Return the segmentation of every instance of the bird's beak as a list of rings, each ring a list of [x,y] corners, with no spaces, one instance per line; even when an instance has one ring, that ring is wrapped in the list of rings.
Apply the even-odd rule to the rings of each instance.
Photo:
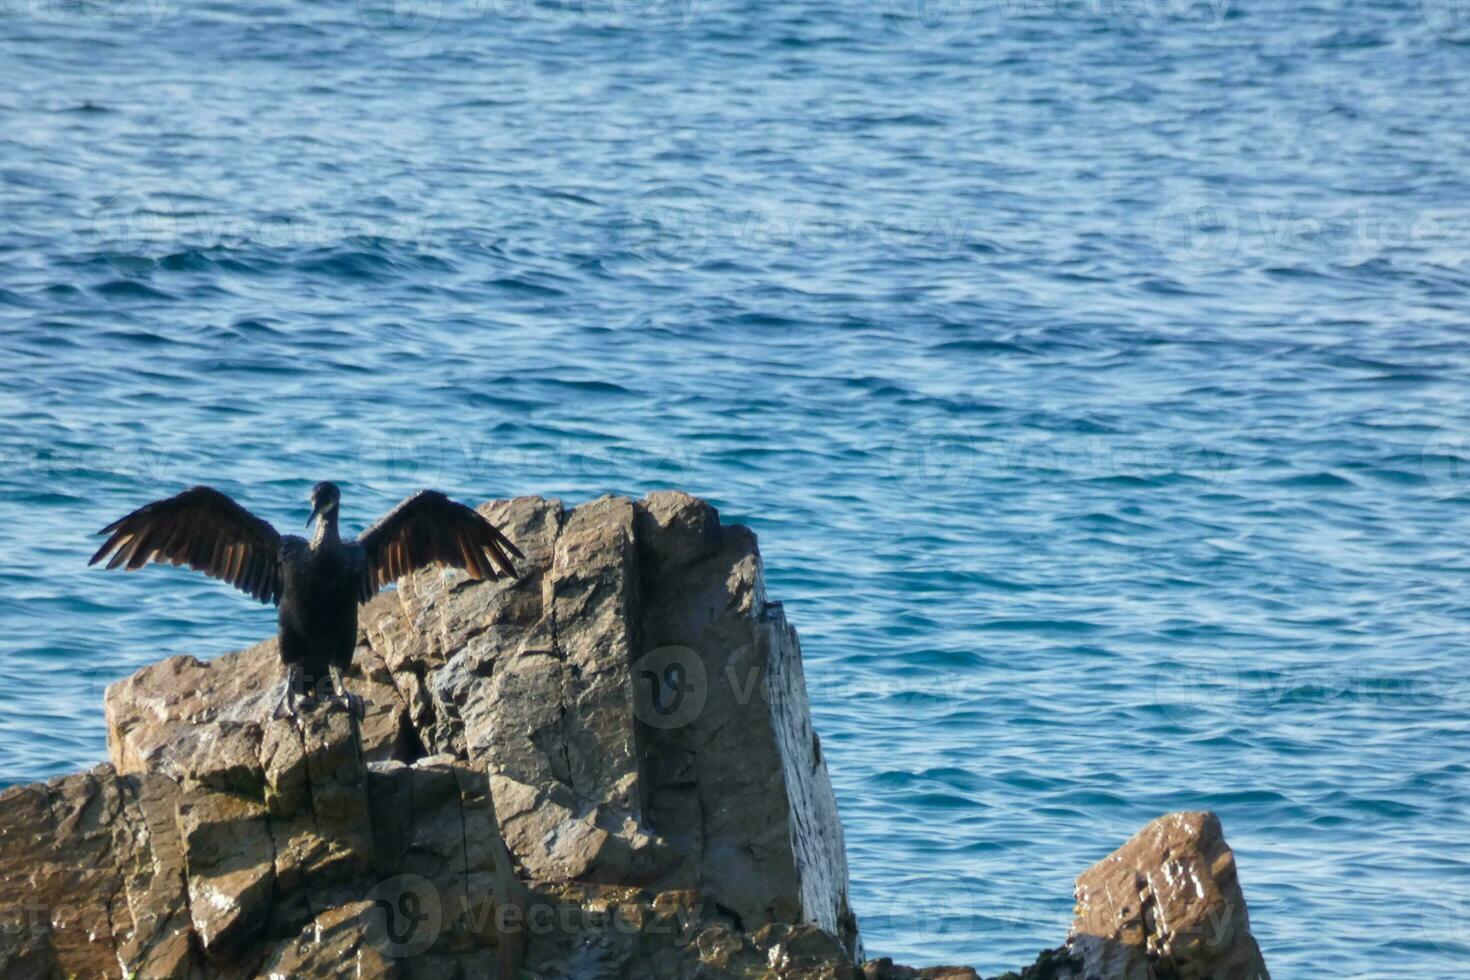
[[[309,528],[313,523],[324,511],[321,501],[318,501],[314,503],[313,509],[305,525]]]

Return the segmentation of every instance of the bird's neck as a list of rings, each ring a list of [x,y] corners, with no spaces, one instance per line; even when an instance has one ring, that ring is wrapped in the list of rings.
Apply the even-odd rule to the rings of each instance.
[[[319,548],[325,545],[334,545],[340,542],[336,507],[321,516],[317,523],[311,542],[312,548]]]

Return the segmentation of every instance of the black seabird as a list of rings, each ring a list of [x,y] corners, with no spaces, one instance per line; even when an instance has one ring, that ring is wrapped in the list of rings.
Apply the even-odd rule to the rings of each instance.
[[[355,540],[342,541],[338,528],[340,490],[334,483],[322,482],[311,488],[308,526],[317,521],[311,540],[285,535],[220,491],[203,485],[146,505],[98,532],[110,536],[88,564],[95,564],[111,555],[107,568],[139,569],[152,560],[186,566],[227,582],[261,602],[278,605],[280,658],[287,667],[287,684],[277,716],[294,714],[296,695],[304,681],[313,689],[329,674],[334,695],[351,705],[340,674],[350,665],[357,638],[358,609],[384,585],[414,570],[438,563],[462,569],[475,579],[494,579],[515,574],[511,556],[522,558],[521,552],[487,518],[433,490],[423,490],[406,499]]]

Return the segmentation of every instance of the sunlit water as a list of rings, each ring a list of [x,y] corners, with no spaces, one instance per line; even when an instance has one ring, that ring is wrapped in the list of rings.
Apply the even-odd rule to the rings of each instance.
[[[1268,961],[1277,977],[1460,977],[1470,951],[1470,401],[1466,338],[1470,208],[1470,19],[1459,4],[1162,2],[801,3],[671,0],[183,4],[180,0],[32,0],[0,18],[0,300],[6,368],[0,376],[0,778],[29,782],[103,759],[102,687],[167,653],[217,654],[270,634],[273,615],[209,580],[161,569],[130,577],[83,570],[95,528],[142,502],[199,481],[218,484],[285,528],[302,522],[305,487],[323,477],[344,483],[348,518],[364,523],[419,484],[475,499],[533,492],[581,499],[679,485],[759,529],[771,586],[804,636],[808,680],[846,827],[857,910],[870,954],[1000,970],[1063,938],[1073,876],[1161,811],[1207,807],[1221,813]]]

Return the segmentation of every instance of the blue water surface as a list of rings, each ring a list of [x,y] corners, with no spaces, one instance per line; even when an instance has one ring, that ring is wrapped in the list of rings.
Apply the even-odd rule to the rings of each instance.
[[[359,526],[421,484],[474,500],[532,492],[580,500],[677,485],[759,530],[772,590],[802,632],[809,686],[844,817],[857,911],[871,955],[1008,969],[1064,937],[1075,875],[1161,811],[1209,807],[1222,815],[1267,960],[1277,978],[1464,976],[1470,951],[1470,297],[1470,15],[1462,3],[1251,0],[362,0],[16,0],[0,20],[0,715],[0,779],[35,781],[104,759],[103,686],[177,651],[212,656],[271,634],[272,613],[201,577],[162,568],[131,577],[84,570],[94,529],[144,501],[201,481],[219,485],[283,527],[300,525],[308,485],[336,478]]]

